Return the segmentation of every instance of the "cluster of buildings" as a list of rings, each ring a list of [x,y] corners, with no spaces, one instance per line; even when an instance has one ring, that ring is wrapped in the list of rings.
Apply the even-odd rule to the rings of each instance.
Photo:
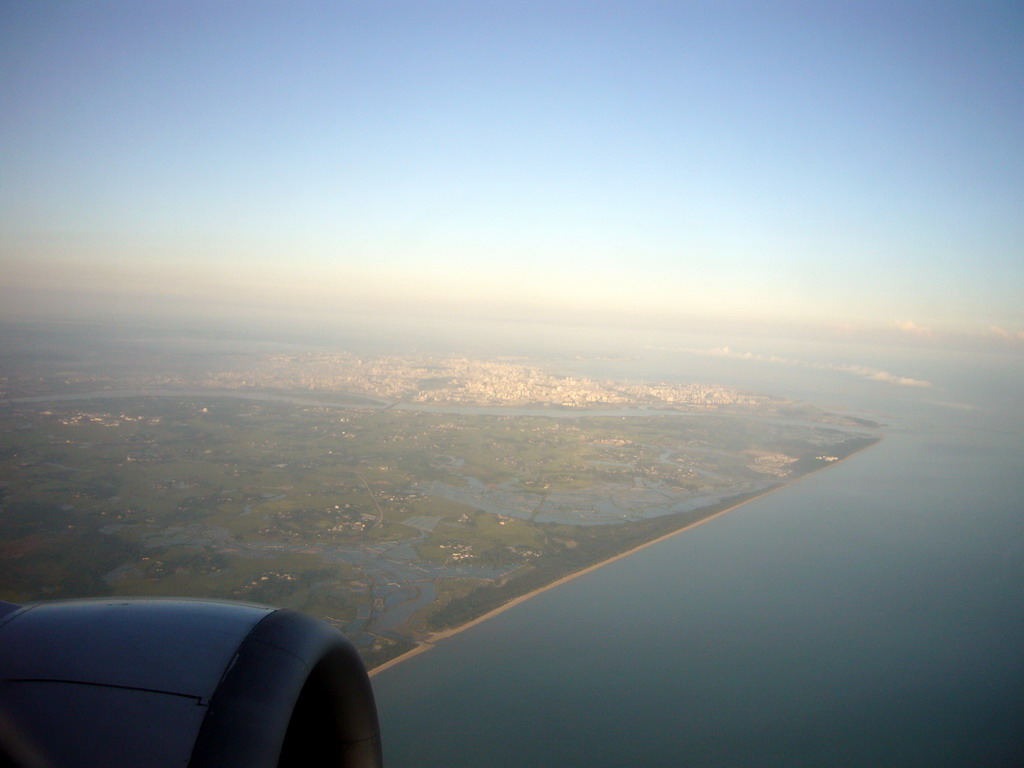
[[[534,366],[506,360],[475,360],[463,357],[443,358],[416,358],[389,356],[366,360],[342,353],[321,353],[302,356],[268,356],[256,369],[219,372],[210,376],[201,385],[213,388],[339,391],[389,400],[401,400],[429,404],[498,405],[538,404],[577,407],[600,405],[681,405],[693,407],[762,404],[765,398],[719,386],[697,384],[641,383],[621,384],[547,373]]]

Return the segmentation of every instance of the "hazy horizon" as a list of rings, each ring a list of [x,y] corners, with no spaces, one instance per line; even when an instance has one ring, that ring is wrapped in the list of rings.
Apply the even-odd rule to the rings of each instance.
[[[7,107],[0,119],[0,313],[3,317],[211,322],[220,319],[329,327],[343,318],[427,317],[734,330],[1024,349],[1022,189],[1022,12],[1016,4],[859,3],[855,5],[792,3],[321,4],[175,3],[157,6],[117,2],[95,6],[6,5],[0,13],[0,92]]]

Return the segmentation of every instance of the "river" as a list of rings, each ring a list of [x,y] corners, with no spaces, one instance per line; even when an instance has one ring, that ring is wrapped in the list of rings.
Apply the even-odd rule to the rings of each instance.
[[[1020,406],[1022,367],[1020,357],[943,356],[914,360],[914,377],[933,382],[932,388],[890,386],[839,370],[743,370],[739,361],[720,369],[738,382],[746,375],[776,375],[768,392],[806,397],[823,405],[842,404],[888,424],[883,442],[853,459],[525,602],[374,677],[388,768],[483,766],[943,766],[1024,764],[1024,442]]]

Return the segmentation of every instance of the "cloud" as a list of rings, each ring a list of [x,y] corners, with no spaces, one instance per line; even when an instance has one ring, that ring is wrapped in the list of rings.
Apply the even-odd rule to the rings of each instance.
[[[930,382],[896,375],[883,370],[877,370],[865,369],[862,371],[858,369],[857,373],[869,379],[886,382],[900,386],[926,388],[931,386]],[[842,367],[837,367],[837,370],[846,370]]]
[[[928,337],[932,336],[932,330],[926,327],[917,325],[913,320],[904,320],[894,323],[895,327],[906,334],[921,337]]]
[[[942,407],[967,411],[973,411],[977,410],[977,407],[973,405],[963,403],[943,401],[932,401],[933,404]]]
[[[995,325],[989,327],[988,335],[993,336],[999,339],[1011,342],[1024,342],[1024,331],[1014,333]]]
[[[697,354],[787,365],[821,370],[834,371],[851,374],[864,378],[904,387],[927,388],[933,386],[930,382],[894,374],[890,372],[883,370],[861,365],[820,363],[776,356],[768,356],[750,352],[736,352],[726,346],[706,350],[686,350]]]

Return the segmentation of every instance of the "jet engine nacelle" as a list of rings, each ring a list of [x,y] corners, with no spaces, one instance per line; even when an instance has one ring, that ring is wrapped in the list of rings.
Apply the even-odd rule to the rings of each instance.
[[[381,766],[381,750],[376,710],[368,677],[357,652],[339,632],[303,614],[260,606],[204,600],[95,600],[39,602],[22,606],[0,603],[0,765],[69,767],[86,766],[216,767],[333,766],[372,768]]]

